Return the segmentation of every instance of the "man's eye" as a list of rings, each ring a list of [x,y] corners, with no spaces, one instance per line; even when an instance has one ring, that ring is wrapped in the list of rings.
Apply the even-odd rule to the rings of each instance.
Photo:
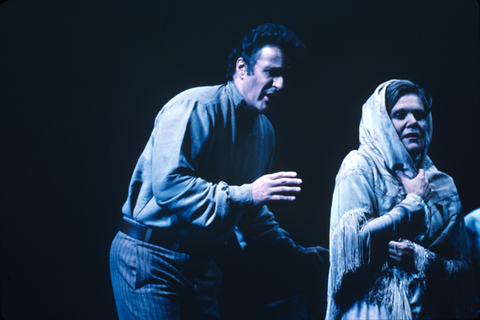
[[[269,70],[265,70],[265,72],[268,76],[273,77],[277,77],[281,75],[281,74],[280,70],[270,69]]]

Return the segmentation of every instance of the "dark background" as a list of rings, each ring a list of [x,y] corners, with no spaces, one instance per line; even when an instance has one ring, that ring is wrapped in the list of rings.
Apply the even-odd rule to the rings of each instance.
[[[292,29],[308,47],[308,56],[286,103],[271,116],[277,135],[275,170],[296,170],[304,181],[303,193],[297,203],[271,206],[281,224],[299,244],[328,246],[329,211],[335,176],[343,157],[358,146],[358,128],[362,105],[380,82],[393,78],[407,78],[424,86],[434,97],[434,135],[429,154],[439,169],[455,178],[466,213],[479,206],[480,72],[479,2],[472,0],[411,0],[333,1],[329,0],[277,2],[177,1],[132,1],[8,1],[0,4],[0,41],[1,215],[0,226],[1,314],[6,319],[115,319],[116,315],[108,268],[109,246],[116,232],[131,173],[152,129],[155,116],[163,104],[180,91],[194,86],[219,84],[224,81],[226,56],[238,38],[248,30],[264,22],[280,23]]]

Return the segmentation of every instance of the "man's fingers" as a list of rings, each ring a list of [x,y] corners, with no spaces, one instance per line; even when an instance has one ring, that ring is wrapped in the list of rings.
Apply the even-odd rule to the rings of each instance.
[[[298,186],[302,184],[302,180],[301,179],[285,178],[279,178],[281,179],[271,180],[273,186],[283,186],[281,185],[288,186]]]
[[[280,186],[272,189],[272,194],[280,194],[293,193],[297,193],[301,191],[301,188],[299,187],[284,186]]]
[[[280,179],[283,178],[295,178],[297,175],[297,173],[292,171],[281,171],[283,172],[278,172],[270,174],[270,178],[274,180]]]
[[[276,195],[272,195],[270,198],[271,201],[295,201],[296,197],[294,196],[288,195],[290,196],[285,195],[275,194]]]
[[[296,172],[278,172],[276,173],[270,174],[269,177],[271,179],[272,185],[273,186],[287,185],[288,186],[298,186],[302,184],[302,180],[298,178],[296,178],[297,174]]]
[[[278,185],[300,185],[302,184],[302,180],[300,179],[285,178],[283,179],[276,180]]]

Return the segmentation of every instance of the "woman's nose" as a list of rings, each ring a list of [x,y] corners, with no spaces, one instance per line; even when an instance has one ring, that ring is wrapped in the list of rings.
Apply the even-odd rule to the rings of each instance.
[[[412,113],[408,113],[406,117],[407,125],[409,126],[413,125],[417,123],[417,119],[415,117]]]

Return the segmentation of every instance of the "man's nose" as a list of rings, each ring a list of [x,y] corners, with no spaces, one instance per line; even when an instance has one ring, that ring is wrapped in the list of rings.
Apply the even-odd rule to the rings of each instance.
[[[277,88],[278,89],[282,89],[284,85],[284,80],[283,76],[278,76],[280,77],[275,77],[273,80],[273,86]]]

